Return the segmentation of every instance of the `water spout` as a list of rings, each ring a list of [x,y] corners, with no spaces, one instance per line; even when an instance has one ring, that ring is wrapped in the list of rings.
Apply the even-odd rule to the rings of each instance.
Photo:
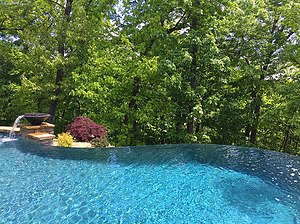
[[[15,135],[14,131],[17,126],[20,122],[20,120],[25,116],[23,115],[20,116],[16,118],[18,119],[16,119],[12,128],[9,134],[10,139],[11,138],[14,138],[15,136]]]

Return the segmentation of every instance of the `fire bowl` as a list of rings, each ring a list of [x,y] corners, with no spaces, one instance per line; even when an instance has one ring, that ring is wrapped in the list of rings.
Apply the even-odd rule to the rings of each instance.
[[[26,113],[24,116],[25,119],[33,125],[39,125],[51,116],[49,114],[41,113]]]

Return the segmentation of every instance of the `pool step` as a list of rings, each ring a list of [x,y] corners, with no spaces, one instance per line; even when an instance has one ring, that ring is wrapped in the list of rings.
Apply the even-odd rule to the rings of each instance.
[[[28,134],[28,139],[29,139],[35,142],[48,145],[52,145],[53,144],[53,140],[55,137],[55,135],[42,132],[38,132],[36,133],[32,133]]]

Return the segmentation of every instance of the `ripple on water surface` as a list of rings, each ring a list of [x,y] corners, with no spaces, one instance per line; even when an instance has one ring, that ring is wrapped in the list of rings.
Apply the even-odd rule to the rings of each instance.
[[[192,145],[156,146],[107,149],[72,149],[44,147],[19,140],[18,141],[0,143],[0,196],[1,200],[0,223],[159,223],[289,223],[294,224],[300,222],[299,207],[299,188],[295,181],[299,180],[299,161],[297,157],[265,151],[237,147]],[[278,164],[274,164],[270,156],[282,158]],[[235,161],[240,160],[242,156],[245,161]],[[251,159],[246,156],[252,155]]]

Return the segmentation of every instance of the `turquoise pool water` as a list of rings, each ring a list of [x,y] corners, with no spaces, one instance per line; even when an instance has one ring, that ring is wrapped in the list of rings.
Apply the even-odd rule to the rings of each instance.
[[[77,149],[43,146],[20,139],[12,141],[5,136],[0,136],[0,223],[214,223],[269,223],[300,224],[300,184],[299,180],[300,162],[300,157],[258,149],[227,146],[205,145],[177,145],[115,148],[109,149]]]

